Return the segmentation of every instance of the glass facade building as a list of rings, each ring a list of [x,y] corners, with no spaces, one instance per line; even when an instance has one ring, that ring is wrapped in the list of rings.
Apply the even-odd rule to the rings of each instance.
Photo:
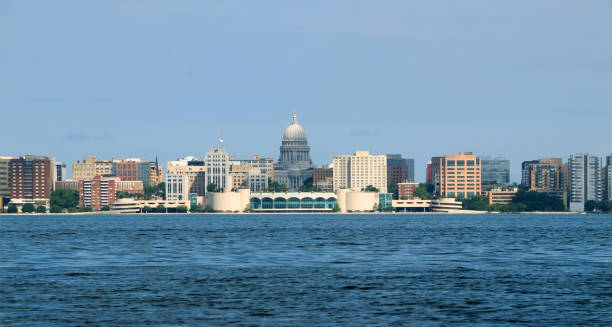
[[[483,157],[481,160],[482,168],[481,166],[482,182],[483,185],[506,185],[510,184],[510,160],[503,158],[498,158]]]

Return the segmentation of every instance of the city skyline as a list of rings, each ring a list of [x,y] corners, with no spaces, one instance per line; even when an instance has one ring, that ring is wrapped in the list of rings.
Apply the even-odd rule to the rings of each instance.
[[[0,32],[6,49],[0,53],[0,110],[7,139],[2,150],[4,155],[42,154],[70,164],[91,154],[101,158],[143,157],[164,162],[188,155],[202,156],[222,133],[229,153],[241,158],[257,153],[278,159],[278,140],[293,110],[298,110],[301,124],[308,130],[312,160],[319,166],[331,162],[334,154],[349,154],[363,149],[373,154],[399,153],[415,160],[416,180],[424,181],[424,166],[431,156],[468,151],[482,156],[505,157],[511,160],[511,182],[520,182],[520,162],[542,157],[566,158],[577,151],[607,156],[612,138],[612,96],[606,88],[612,84],[612,45],[606,32],[612,29],[609,2],[569,3],[520,1],[494,5],[477,1],[470,4],[392,2],[373,6],[363,2],[310,2],[307,8],[294,3],[184,2],[180,5],[165,3],[114,2],[103,6],[88,2],[34,3],[5,1],[0,16]],[[32,133],[22,133],[25,125]]]

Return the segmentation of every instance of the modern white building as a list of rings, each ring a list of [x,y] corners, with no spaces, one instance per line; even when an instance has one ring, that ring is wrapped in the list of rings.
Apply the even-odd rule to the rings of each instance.
[[[227,187],[231,188],[232,184],[230,178],[230,156],[220,144],[219,146],[211,148],[205,155],[205,163],[206,173],[205,175],[206,185],[213,183],[219,188],[223,190]]]
[[[596,156],[583,153],[571,154],[568,161],[569,183],[569,199],[571,211],[580,212],[584,211],[584,203],[589,200],[600,201],[602,198],[601,167],[600,158]]]
[[[334,156],[333,161],[333,184],[334,190],[343,189],[351,189],[360,190],[372,185],[384,193],[387,188],[387,161],[385,155],[370,155],[368,151],[358,151],[351,155],[342,155]]]
[[[168,173],[165,178],[166,188],[166,200],[175,201],[189,200],[189,186],[190,184],[188,175],[181,173]]]
[[[612,154],[606,157],[606,197],[607,199],[612,201]]]

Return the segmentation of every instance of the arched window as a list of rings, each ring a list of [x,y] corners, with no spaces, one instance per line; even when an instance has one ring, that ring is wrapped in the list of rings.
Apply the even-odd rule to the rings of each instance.
[[[278,197],[274,199],[274,208],[277,209],[286,209],[287,207],[287,200],[284,198]]]
[[[301,208],[313,208],[313,202],[312,198],[308,197],[301,199]]]
[[[334,198],[328,198],[326,201],[326,208],[331,209],[333,209],[336,202],[336,199]]]
[[[262,205],[263,209],[269,209],[273,208],[273,200],[270,198],[266,197],[262,199]]]
[[[251,201],[251,208],[254,209],[260,209],[262,208],[262,204],[260,199],[256,198],[252,198]]]
[[[314,204],[314,208],[325,208],[325,199],[321,197],[317,198],[316,197]]]
[[[296,209],[300,207],[300,200],[297,198],[293,197],[288,200],[288,208],[291,209]]]

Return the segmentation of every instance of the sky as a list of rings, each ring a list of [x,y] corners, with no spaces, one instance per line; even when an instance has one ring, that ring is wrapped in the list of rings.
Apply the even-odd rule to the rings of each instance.
[[[256,154],[278,158],[281,139],[295,109],[307,134],[314,163],[320,165],[330,163],[334,154],[348,154],[361,149],[376,154],[398,153],[415,160],[417,180],[424,181],[426,162],[433,156],[469,151],[478,155],[499,156],[511,159],[511,180],[520,182],[520,162],[543,157],[567,157],[574,152],[587,152],[602,156],[612,153],[612,1],[155,1],[4,1],[0,1],[0,155],[49,155],[68,165],[91,154],[103,159],[137,157],[164,162],[188,155],[202,157],[222,134],[227,152],[242,159]]]

